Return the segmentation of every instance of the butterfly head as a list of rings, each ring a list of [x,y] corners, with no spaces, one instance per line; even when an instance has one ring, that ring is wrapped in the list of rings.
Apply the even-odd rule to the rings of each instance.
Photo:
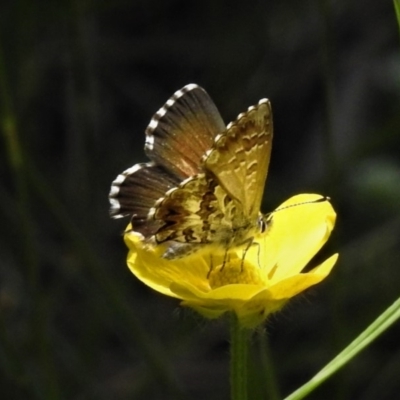
[[[272,223],[272,213],[268,214],[264,214],[266,215],[260,214],[257,221],[258,228],[260,233],[264,233],[269,227]]]

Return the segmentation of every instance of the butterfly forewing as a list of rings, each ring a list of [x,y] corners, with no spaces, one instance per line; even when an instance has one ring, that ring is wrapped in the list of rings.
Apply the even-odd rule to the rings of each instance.
[[[225,125],[214,103],[205,90],[194,84],[190,84],[175,93],[153,117],[146,131],[146,141],[145,150],[148,156],[152,161],[178,176],[183,180],[200,172],[201,159],[205,152],[210,149],[216,136],[225,130]]]
[[[218,182],[232,198],[236,199],[242,206],[244,215],[252,220],[257,217],[260,209],[270,159],[273,131],[271,106],[268,100],[262,99],[257,106],[250,107],[248,111],[239,115],[237,120],[228,125],[226,131],[217,137],[215,145],[206,155],[204,161],[204,168],[212,173]]]

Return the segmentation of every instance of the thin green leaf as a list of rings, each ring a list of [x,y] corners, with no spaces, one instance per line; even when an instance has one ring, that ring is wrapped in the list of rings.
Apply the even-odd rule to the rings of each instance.
[[[400,32],[400,0],[394,0],[394,6],[396,14],[397,19],[399,26],[399,34]]]
[[[307,383],[285,398],[285,400],[299,400],[303,398],[336,372],[351,360],[374,340],[384,332],[395,322],[400,318],[400,298],[395,302],[385,311],[368,327],[348,346],[340,353]]]

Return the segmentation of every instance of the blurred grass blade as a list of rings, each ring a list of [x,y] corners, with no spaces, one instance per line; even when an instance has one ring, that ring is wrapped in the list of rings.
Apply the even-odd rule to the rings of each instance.
[[[142,327],[139,320],[135,316],[134,310],[126,300],[127,298],[122,292],[122,288],[108,275],[106,266],[98,257],[97,253],[93,251],[93,247],[78,225],[70,217],[70,215],[56,195],[46,183],[46,181],[32,163],[30,168],[27,172],[27,177],[35,192],[39,196],[76,248],[78,253],[82,258],[87,269],[95,281],[98,288],[110,304],[119,320],[124,322],[123,326],[128,334],[136,343],[140,343],[140,347],[147,360],[153,369],[160,382],[164,384],[174,395],[176,400],[184,397],[176,378],[174,374],[166,363],[163,349],[158,345]]]
[[[31,200],[27,185],[26,172],[31,167],[27,164],[21,141],[18,126],[18,118],[14,104],[13,89],[9,76],[10,62],[7,63],[3,48],[2,37],[0,43],[0,134],[3,138],[8,162],[9,174],[13,181],[14,199],[18,212],[15,217],[18,222],[19,230],[20,256],[21,272],[26,278],[27,283],[26,287],[30,305],[29,312],[30,317],[29,324],[25,327],[31,332],[31,338],[29,346],[34,347],[38,355],[37,361],[45,378],[41,380],[42,398],[55,400],[61,397],[60,393],[58,371],[54,362],[54,355],[47,331],[47,318],[45,306],[45,298],[41,289],[39,279],[40,272],[37,251],[37,247],[34,237],[35,228],[30,206]],[[0,339],[1,343],[7,345],[6,339],[9,335],[4,324],[2,322]],[[27,369],[21,373],[27,373],[26,381],[38,383],[38,379],[34,377],[32,370]],[[24,362],[20,360],[7,361],[10,365],[17,364],[24,366]],[[13,355],[18,356],[17,351]]]
[[[400,32],[400,0],[394,0],[394,5],[397,19],[399,26],[399,34]]]
[[[400,298],[385,311],[347,347],[340,353],[307,383],[285,398],[285,400],[298,400],[303,398],[311,392],[346,364],[384,332],[395,322],[400,318]]]

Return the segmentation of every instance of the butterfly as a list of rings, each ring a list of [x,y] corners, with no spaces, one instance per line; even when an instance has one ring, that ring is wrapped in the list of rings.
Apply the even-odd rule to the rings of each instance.
[[[112,183],[109,197],[111,206],[110,213],[113,218],[131,216],[132,230],[142,234],[145,241],[166,245],[162,258],[174,260],[203,250],[226,255],[231,250],[242,247],[246,250],[253,244],[254,237],[268,227],[268,220],[260,211],[264,188],[270,160],[273,132],[272,113],[270,101],[262,98],[257,105],[251,107],[226,126],[216,106],[205,90],[196,84],[190,84],[177,91],[153,117],[146,130],[145,151],[151,162],[137,164],[121,173]]]

